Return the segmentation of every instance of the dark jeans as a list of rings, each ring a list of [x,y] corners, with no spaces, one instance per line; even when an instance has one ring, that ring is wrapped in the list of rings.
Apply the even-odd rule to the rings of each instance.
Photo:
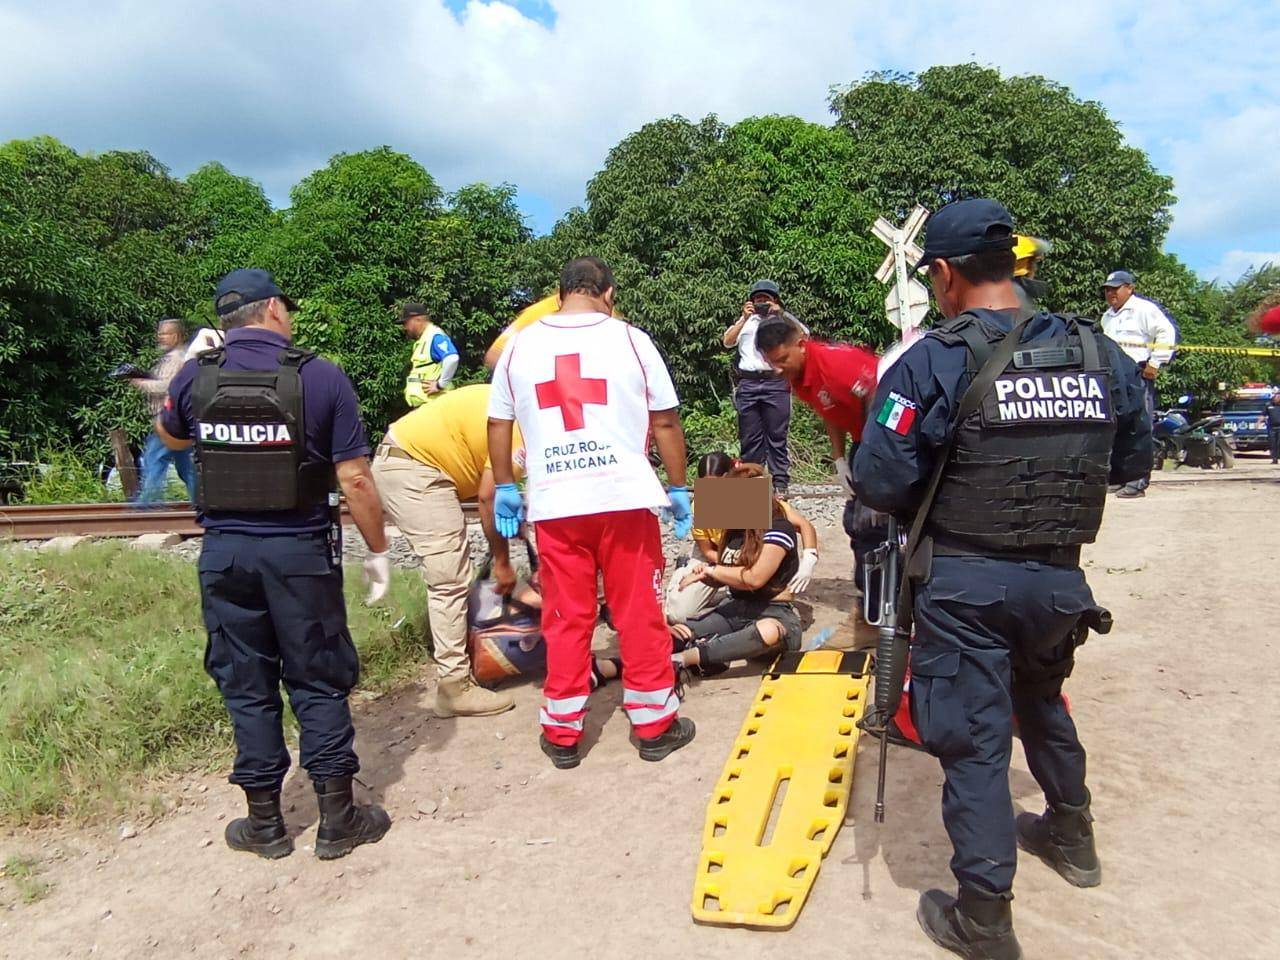
[[[207,531],[198,565],[205,623],[209,634],[204,666],[219,687],[233,724],[238,754],[230,781],[248,789],[279,789],[291,762],[282,730],[283,705],[279,687],[283,681],[300,728],[300,762],[315,782],[352,774],[359,769],[347,696],[359,677],[358,656],[347,627],[341,568],[332,568],[325,534],[258,536]]]
[[[1280,427],[1271,427],[1268,434],[1270,455],[1273,462],[1280,458]]]
[[[791,412],[790,387],[784,378],[762,380],[741,379],[734,390],[734,402],[737,413],[741,460],[767,465],[775,488],[785,488],[789,483],[789,468],[788,435]]]
[[[779,652],[779,645],[767,645],[760,636],[757,625],[763,619],[776,619],[784,629],[781,647],[793,651],[801,649],[802,625],[798,614],[791,602],[730,598],[720,603],[714,610],[687,621],[701,652],[704,664],[727,665],[733,661],[773,655]]]
[[[1156,405],[1156,389],[1155,382],[1151,380],[1144,380],[1146,389],[1144,394],[1145,406],[1149,417],[1154,422],[1154,413]],[[1131,491],[1144,491],[1149,485],[1151,472],[1150,468],[1144,476],[1125,485],[1125,489]]]
[[[916,639],[911,652],[912,716],[927,749],[940,760],[945,776],[942,803],[943,822],[954,847],[951,869],[961,885],[991,895],[1006,896],[1011,889],[1016,865],[1015,826],[1008,776],[1014,713],[1030,770],[1050,803],[1082,804],[1086,802],[1085,775],[1086,756],[1061,693],[1061,673],[1066,673],[1074,647],[1073,633],[1082,613],[1094,603],[1081,569],[976,557],[935,557],[930,578],[918,590],[915,603]],[[1045,683],[1044,671],[1051,664],[1060,664],[1057,678]]]

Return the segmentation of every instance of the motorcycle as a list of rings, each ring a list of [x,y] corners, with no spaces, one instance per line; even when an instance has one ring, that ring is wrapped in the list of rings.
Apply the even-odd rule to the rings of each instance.
[[[1208,469],[1231,469],[1235,463],[1234,439],[1223,428],[1226,420],[1218,414],[1191,421],[1188,415],[1191,397],[1185,396],[1178,399],[1179,406],[1166,411],[1157,411],[1153,432],[1155,451],[1155,469],[1163,469],[1166,461],[1172,461],[1175,469],[1186,466]]]

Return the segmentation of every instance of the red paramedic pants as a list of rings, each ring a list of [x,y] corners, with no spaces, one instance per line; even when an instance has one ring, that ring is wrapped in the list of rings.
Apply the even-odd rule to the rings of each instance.
[[[547,672],[540,720],[547,739],[559,745],[574,745],[581,739],[591,680],[591,641],[597,617],[597,570],[603,574],[605,597],[618,633],[623,669],[623,705],[638,737],[648,739],[664,733],[677,716],[679,702],[675,694],[671,637],[662,612],[664,562],[658,518],[650,511],[641,509],[535,522],[543,591],[542,630],[546,648]]]

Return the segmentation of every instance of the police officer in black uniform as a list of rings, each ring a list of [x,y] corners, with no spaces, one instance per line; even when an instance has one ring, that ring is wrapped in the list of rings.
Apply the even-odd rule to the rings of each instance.
[[[1021,308],[1013,282],[1013,223],[1007,211],[993,200],[975,199],[949,204],[930,218],[921,266],[927,265],[936,304],[947,320],[906,352],[881,380],[852,473],[858,498],[872,507],[915,519],[905,561],[914,589],[915,638],[911,653],[913,718],[929,751],[940,759],[945,779],[941,812],[955,851],[950,865],[960,887],[956,899],[934,889],[921,896],[917,918],[932,940],[964,957],[1008,960],[1022,955],[1012,928],[1010,900],[1018,844],[1041,857],[1075,886],[1095,886],[1102,878],[1093,843],[1084,751],[1060,691],[1086,627],[1109,629],[1109,615],[1096,606],[1079,564],[1080,545],[1094,540],[1102,518],[1108,483],[1124,483],[1147,472],[1152,460],[1151,426],[1136,365],[1088,320]],[[1049,801],[1045,815],[1014,817],[1007,775],[1015,714],[1031,771]]]
[[[198,568],[208,640],[204,665],[217,684],[233,721],[238,753],[230,780],[245,789],[249,816],[231,821],[225,832],[228,846],[269,858],[285,857],[294,849],[280,812],[280,788],[291,761],[282,735],[282,681],[300,726],[300,761],[314,782],[320,814],[315,853],[324,860],[343,856],[359,844],[378,841],[391,825],[380,806],[353,804],[352,778],[359,768],[347,695],[358,680],[359,662],[347,625],[343,592],[337,486],[345,493],[352,516],[371,551],[364,564],[372,603],[384,594],[390,577],[381,504],[367,459],[369,452],[352,384],[337,366],[291,345],[293,305],[264,270],[240,269],[226,275],[216,288],[215,309],[226,336],[225,346],[189,360],[174,379],[156,429],[162,440],[174,450],[194,446],[197,466],[197,516],[205,531]]]

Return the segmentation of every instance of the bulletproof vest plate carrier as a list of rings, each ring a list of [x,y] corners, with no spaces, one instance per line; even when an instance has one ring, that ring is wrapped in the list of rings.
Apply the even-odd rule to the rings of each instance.
[[[323,501],[331,485],[331,466],[305,462],[304,403],[300,367],[315,354],[288,347],[280,352],[278,368],[267,371],[224,370],[225,348],[200,353],[192,398],[196,423],[197,501],[202,511],[260,512],[293,510]]]
[[[928,530],[942,542],[957,542],[994,554],[1077,545],[1094,541],[1103,515],[1113,441],[1116,429],[1110,375],[1089,322],[1064,314],[1067,329],[1064,335],[1022,343],[973,414],[957,425],[954,446],[929,517]],[[964,315],[929,335],[966,346],[970,373],[979,371],[1006,333],[971,315]]]

